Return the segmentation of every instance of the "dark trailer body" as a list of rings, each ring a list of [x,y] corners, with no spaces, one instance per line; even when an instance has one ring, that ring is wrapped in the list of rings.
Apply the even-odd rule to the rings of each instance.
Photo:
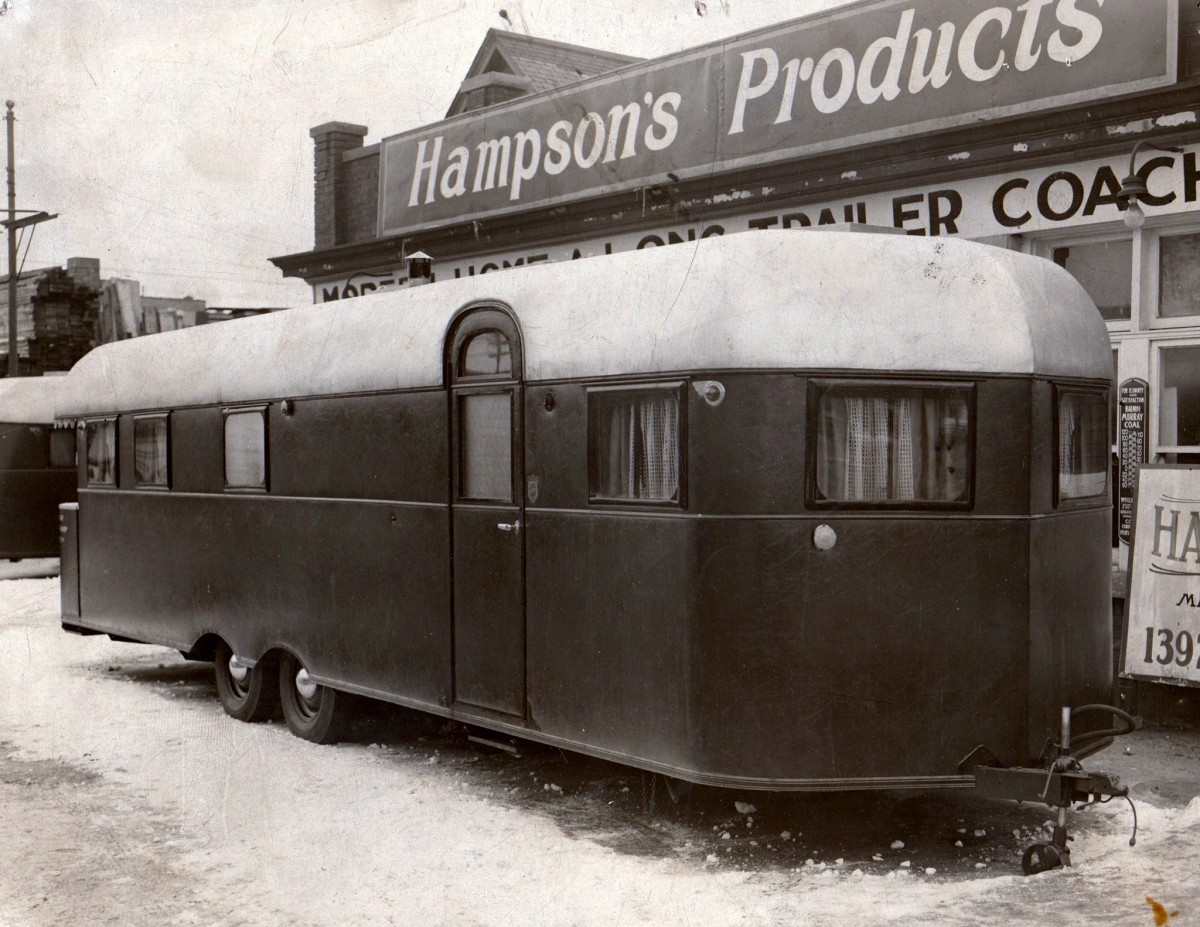
[[[333,738],[337,692],[367,695],[700,783],[771,790],[973,785],[959,763],[982,744],[1004,765],[1036,764],[1059,735],[1060,707],[1107,701],[1111,686],[1108,398],[1112,363],[1106,327],[1082,287],[1051,262],[963,241],[816,231],[748,234],[436,284],[99,347],[72,370],[58,415],[88,430],[77,520],[65,542],[78,557],[78,585],[64,577],[64,626],[169,646],[216,663],[222,698],[232,715],[253,720],[270,714],[276,684],[291,729],[315,741]]]
[[[64,381],[56,376],[0,379],[0,558],[59,557],[58,506],[76,499],[75,433],[73,428],[55,428],[55,393]]]

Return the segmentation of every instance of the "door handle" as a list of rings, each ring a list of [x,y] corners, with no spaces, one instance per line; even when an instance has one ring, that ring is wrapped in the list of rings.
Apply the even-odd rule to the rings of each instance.
[[[511,523],[498,523],[497,526],[500,530],[507,532],[516,532],[520,531],[522,526],[520,520],[518,520]]]

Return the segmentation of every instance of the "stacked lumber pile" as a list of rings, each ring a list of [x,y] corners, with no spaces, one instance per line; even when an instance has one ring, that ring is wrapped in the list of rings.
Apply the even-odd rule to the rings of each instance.
[[[28,355],[30,363],[40,371],[66,371],[95,345],[99,301],[97,290],[81,286],[71,275],[59,268],[54,268],[43,273],[37,284],[36,291],[31,300],[33,336],[28,340]]]

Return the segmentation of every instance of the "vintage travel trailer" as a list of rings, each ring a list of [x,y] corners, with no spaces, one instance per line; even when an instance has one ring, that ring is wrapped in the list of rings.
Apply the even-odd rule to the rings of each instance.
[[[1069,273],[1045,260],[966,241],[814,230],[752,233],[408,288],[351,301],[106,345],[91,352],[69,373],[56,415],[81,433],[78,511],[66,511],[62,623],[70,630],[169,646],[194,659],[213,660],[224,708],[242,720],[268,719],[279,706],[294,733],[321,742],[336,738],[343,692],[383,699],[489,729],[619,761],[687,782],[778,791],[979,785],[977,768],[1028,767],[1045,798],[1047,766],[1069,746],[1063,707],[1094,706],[1073,725],[1079,756],[1108,741],[1101,710],[1111,693],[1109,430],[1111,352],[1103,319]]]

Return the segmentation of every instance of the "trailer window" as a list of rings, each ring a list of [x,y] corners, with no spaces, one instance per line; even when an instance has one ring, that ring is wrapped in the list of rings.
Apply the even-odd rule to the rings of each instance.
[[[511,392],[472,394],[460,396],[460,498],[501,502],[512,502],[512,407]]]
[[[71,468],[76,466],[76,432],[74,427],[56,427],[51,429],[49,436],[48,453],[50,466],[54,468]]]
[[[134,424],[135,462],[135,485],[141,487],[168,487],[168,417],[163,415],[136,418]]]
[[[115,419],[88,422],[86,426],[87,468],[87,480],[89,485],[99,485],[116,486],[117,450],[116,432],[117,424]]]
[[[1106,493],[1109,462],[1108,406],[1106,393],[1096,391],[1062,391],[1058,392],[1057,440],[1058,500],[1065,500],[1100,496]]]
[[[635,391],[599,391],[589,394],[589,424],[591,472],[590,497],[597,501],[629,501],[671,503],[680,503],[681,449],[680,403],[678,390],[651,389]]]
[[[252,489],[265,490],[267,486],[266,437],[265,410],[257,409],[249,411],[227,412],[224,423],[225,441],[225,484],[228,489]]]
[[[909,504],[965,504],[970,502],[971,454],[971,388],[880,385],[817,385],[815,416],[815,490],[814,503]]]
[[[510,342],[500,331],[486,330],[469,338],[463,347],[458,372],[458,377],[489,376],[512,376],[512,351]]]

